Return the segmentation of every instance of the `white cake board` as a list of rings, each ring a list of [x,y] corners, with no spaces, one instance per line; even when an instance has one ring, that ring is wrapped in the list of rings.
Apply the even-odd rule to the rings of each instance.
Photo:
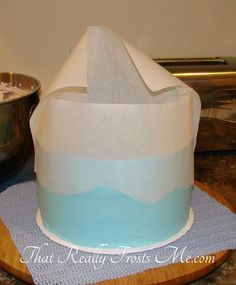
[[[43,224],[41,214],[39,208],[36,215],[36,220],[37,224],[41,230],[47,237],[55,242],[67,247],[77,249],[86,252],[100,254],[120,254],[124,253],[124,249],[125,249],[125,253],[136,253],[154,249],[160,247],[164,246],[178,239],[182,236],[186,234],[187,232],[191,227],[194,221],[194,214],[192,208],[190,208],[189,217],[187,222],[183,229],[169,239],[165,240],[165,241],[153,244],[143,247],[137,247],[133,248],[129,247],[125,247],[125,246],[113,249],[108,249],[101,247],[94,248],[90,247],[81,246],[70,242],[68,242],[60,238],[55,234],[46,229]]]

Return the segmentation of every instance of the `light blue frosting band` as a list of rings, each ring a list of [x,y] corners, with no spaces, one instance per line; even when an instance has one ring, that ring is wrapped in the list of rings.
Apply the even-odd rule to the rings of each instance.
[[[136,200],[146,203],[151,203],[159,201],[169,193],[174,191],[177,187],[186,188],[193,184],[193,144],[191,141],[188,145],[174,153],[150,158],[116,160],[86,159],[66,154],[50,153],[45,152],[39,144],[36,151],[37,155],[36,159],[37,165],[37,176],[41,184],[53,193],[63,195],[75,195],[93,190],[98,187],[120,192]]]
[[[55,194],[49,191],[38,182],[38,200],[44,227],[49,231],[66,241],[81,246],[96,248],[103,243],[107,244],[106,248],[117,248],[121,246],[134,247],[141,247],[161,242],[166,240],[179,232],[185,226],[188,221],[191,197],[191,191],[192,187],[186,188],[177,188],[159,201],[154,203],[145,203],[134,199],[118,191],[110,189],[99,187],[83,193],[74,195],[61,195]],[[147,191],[145,184],[143,191]]]

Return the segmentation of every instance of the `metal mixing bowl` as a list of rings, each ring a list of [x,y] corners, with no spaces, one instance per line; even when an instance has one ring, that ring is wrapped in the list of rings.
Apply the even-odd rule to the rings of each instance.
[[[29,121],[31,115],[39,100],[40,82],[36,79],[27,75],[5,72],[0,72],[0,82],[6,83],[29,91],[23,96],[11,99],[10,97],[6,100],[0,100],[0,181],[8,178],[16,173],[22,166],[31,153],[33,149],[32,137],[30,132]]]

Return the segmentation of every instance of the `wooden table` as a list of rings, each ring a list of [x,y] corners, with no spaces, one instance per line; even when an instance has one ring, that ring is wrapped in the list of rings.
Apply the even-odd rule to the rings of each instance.
[[[101,285],[116,285],[159,284],[173,285],[181,284],[185,284],[202,277],[209,273],[220,265],[230,256],[231,252],[230,249],[219,253],[212,254],[211,256],[215,256],[215,263],[182,263],[172,264],[161,268],[148,270],[129,276],[95,283]],[[29,284],[34,284],[31,275],[28,270],[26,265],[20,262],[21,257],[7,229],[0,219],[0,267],[11,274]],[[233,207],[220,195],[210,188],[196,181],[196,185],[198,186],[224,205],[234,211]]]

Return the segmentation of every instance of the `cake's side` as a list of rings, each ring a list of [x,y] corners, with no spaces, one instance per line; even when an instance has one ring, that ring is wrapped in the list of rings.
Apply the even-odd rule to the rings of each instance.
[[[120,247],[126,247],[133,249],[151,247],[157,244],[168,241],[184,229],[186,225],[189,227],[193,218],[189,217],[190,211],[191,189],[178,188],[161,200],[155,203],[150,204],[141,202],[133,199],[117,191],[101,188],[97,188],[91,191],[76,195],[59,195],[52,193],[39,185],[38,187],[39,191],[38,195],[43,226],[51,233],[54,233],[58,238],[76,246],[96,249],[104,244],[103,249],[117,250]]]
[[[192,142],[189,146],[173,154],[161,156],[157,158],[130,160],[89,160],[79,159],[63,156],[63,163],[59,164],[62,158],[52,154],[47,154],[41,151],[38,163],[47,158],[59,180],[63,177],[59,175],[64,168],[64,175],[70,176],[67,182],[78,187],[77,194],[71,193],[69,183],[63,193],[45,187],[38,176],[38,198],[41,218],[38,218],[39,223],[49,237],[56,236],[59,242],[63,241],[79,248],[96,249],[102,244],[106,244],[104,248],[105,252],[117,252],[118,247],[128,247],[130,252],[154,247],[172,240],[180,235],[190,227],[192,222],[192,215],[190,215],[190,209],[192,185],[193,161]],[[66,169],[70,169],[74,173],[67,172]],[[86,170],[84,175],[82,169]]]
[[[44,225],[40,211],[40,210],[37,211],[36,220],[37,223],[42,232],[48,237],[52,240],[60,244],[70,248],[74,248],[82,251],[94,253],[109,254],[115,254],[132,253],[145,251],[164,246],[178,239],[187,233],[191,227],[194,221],[194,214],[192,208],[190,208],[189,215],[187,222],[183,228],[177,233],[173,236],[161,242],[154,243],[147,245],[139,247],[134,247],[120,246],[116,248],[110,248],[105,244],[101,244],[97,247],[91,247],[79,245],[72,242],[68,241],[55,233],[55,232],[51,231]]]
[[[192,121],[192,103],[190,95],[176,93],[173,100],[165,104],[139,104],[139,106],[130,104],[83,104],[77,101],[72,102],[59,98],[52,98],[47,105],[48,110],[45,114],[47,121],[47,125],[40,125],[41,136],[34,139],[36,159],[36,167],[38,186],[38,201],[43,224],[42,228],[57,236],[58,240],[85,248],[97,248],[101,244],[107,244],[106,248],[112,252],[118,247],[130,247],[130,251],[150,247],[168,241],[181,232],[188,222],[190,208],[191,190],[193,183],[193,143],[194,139]],[[59,112],[51,108],[55,103],[62,112],[63,116],[62,122]],[[66,115],[75,107],[76,111],[73,116]],[[145,120],[140,118],[140,110],[146,114]],[[61,127],[54,125],[57,121],[61,121]]]

